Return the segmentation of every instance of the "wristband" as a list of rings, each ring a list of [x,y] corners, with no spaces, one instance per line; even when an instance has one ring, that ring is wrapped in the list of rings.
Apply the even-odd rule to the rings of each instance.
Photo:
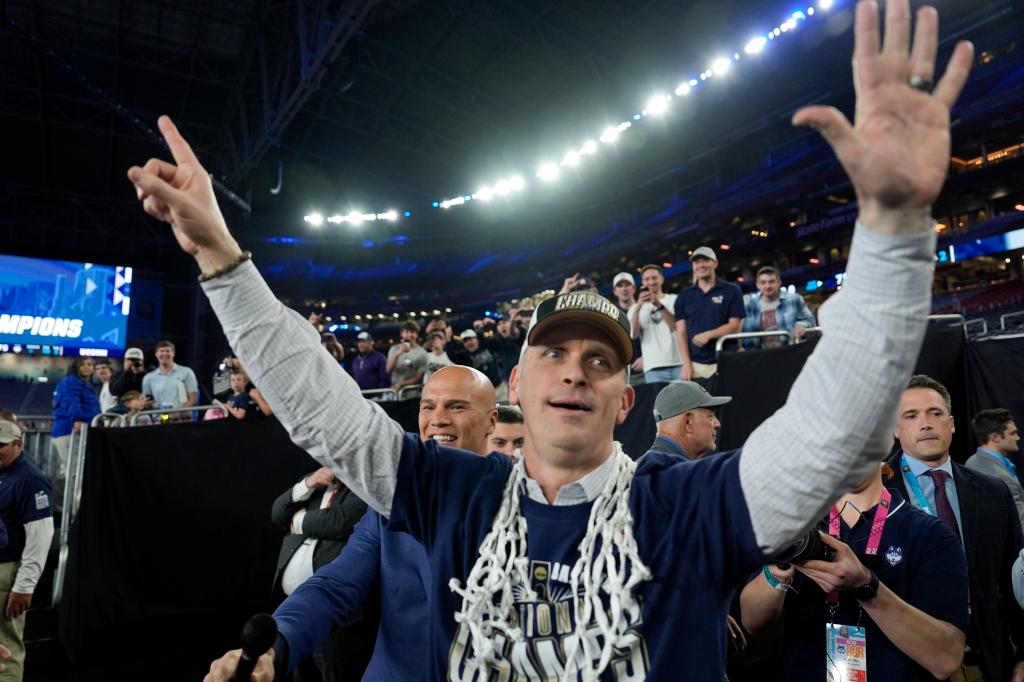
[[[786,591],[790,585],[782,583],[775,578],[770,569],[769,565],[763,565],[763,574],[770,587],[774,590],[779,591]]]

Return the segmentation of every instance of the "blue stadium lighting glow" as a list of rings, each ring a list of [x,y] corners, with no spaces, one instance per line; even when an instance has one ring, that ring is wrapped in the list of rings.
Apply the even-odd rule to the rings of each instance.
[[[438,201],[433,201],[432,203],[432,207],[434,208],[438,208],[440,206],[440,202]]]
[[[403,217],[411,217],[412,213],[409,211],[405,211],[403,215],[405,216]]]

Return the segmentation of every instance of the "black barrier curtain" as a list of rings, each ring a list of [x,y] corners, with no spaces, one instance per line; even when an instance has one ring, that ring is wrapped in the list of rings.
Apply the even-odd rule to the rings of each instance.
[[[816,345],[814,340],[807,343],[753,352],[726,352],[719,355],[718,374],[708,388],[717,395],[727,395],[733,398],[732,402],[720,408],[718,414],[722,425],[719,437],[719,451],[739,448],[754,429],[783,406],[800,371]],[[962,327],[933,327],[928,330],[914,372],[926,374],[943,383],[951,392],[955,422],[965,426],[956,432],[952,448],[954,457],[960,461],[973,450],[966,426],[969,412],[964,366],[966,340]]]
[[[1005,337],[973,342],[968,347],[966,357],[969,415],[973,416],[980,410],[998,408],[1006,409],[1013,413],[1017,426],[1024,429],[1024,337]],[[1018,468],[1018,476],[1024,480],[1024,457],[1019,453],[1013,458]],[[961,420],[958,424],[961,431],[969,430],[969,422]]]
[[[74,657],[91,635],[112,626],[165,620],[183,614],[191,614],[199,621],[203,613],[257,613],[270,608],[271,583],[283,533],[270,524],[270,508],[275,498],[318,465],[292,442],[275,418],[242,422],[227,419],[210,422],[116,429],[94,429],[89,432],[81,504],[73,529],[61,611],[61,636],[66,648]]]

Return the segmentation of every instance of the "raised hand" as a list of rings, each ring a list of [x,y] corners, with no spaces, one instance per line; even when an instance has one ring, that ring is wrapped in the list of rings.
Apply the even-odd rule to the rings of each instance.
[[[161,116],[158,121],[159,128],[172,153],[175,164],[152,158],[143,167],[133,166],[128,171],[128,177],[135,187],[137,195],[147,213],[159,220],[169,223],[181,248],[195,258],[203,272],[211,272],[234,261],[242,252],[229,232],[216,200],[211,179],[169,117]]]
[[[973,46],[967,41],[957,44],[944,75],[931,94],[910,86],[910,78],[929,85],[934,78],[938,36],[938,14],[933,7],[923,7],[918,11],[912,53],[910,49],[910,12],[908,0],[887,1],[884,46],[879,39],[879,8],[876,0],[861,0],[856,9],[853,69],[857,99],[854,126],[835,107],[813,106],[800,109],[793,117],[793,124],[813,127],[827,139],[851,180],[857,194],[862,222],[875,231],[892,234],[930,230],[929,212],[944,183],[950,158],[950,111],[967,80],[973,57]]]

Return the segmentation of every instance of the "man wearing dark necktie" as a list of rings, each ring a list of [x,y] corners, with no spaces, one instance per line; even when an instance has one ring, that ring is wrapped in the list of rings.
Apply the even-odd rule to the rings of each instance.
[[[952,461],[949,450],[955,428],[949,392],[942,384],[927,376],[913,376],[901,398],[896,432],[901,448],[888,462],[897,474],[891,482],[908,501],[946,523],[963,542],[968,566],[971,619],[963,670],[951,680],[1024,682],[1024,614],[1012,598],[1011,569],[1024,540],[1014,501],[1005,483]]]

